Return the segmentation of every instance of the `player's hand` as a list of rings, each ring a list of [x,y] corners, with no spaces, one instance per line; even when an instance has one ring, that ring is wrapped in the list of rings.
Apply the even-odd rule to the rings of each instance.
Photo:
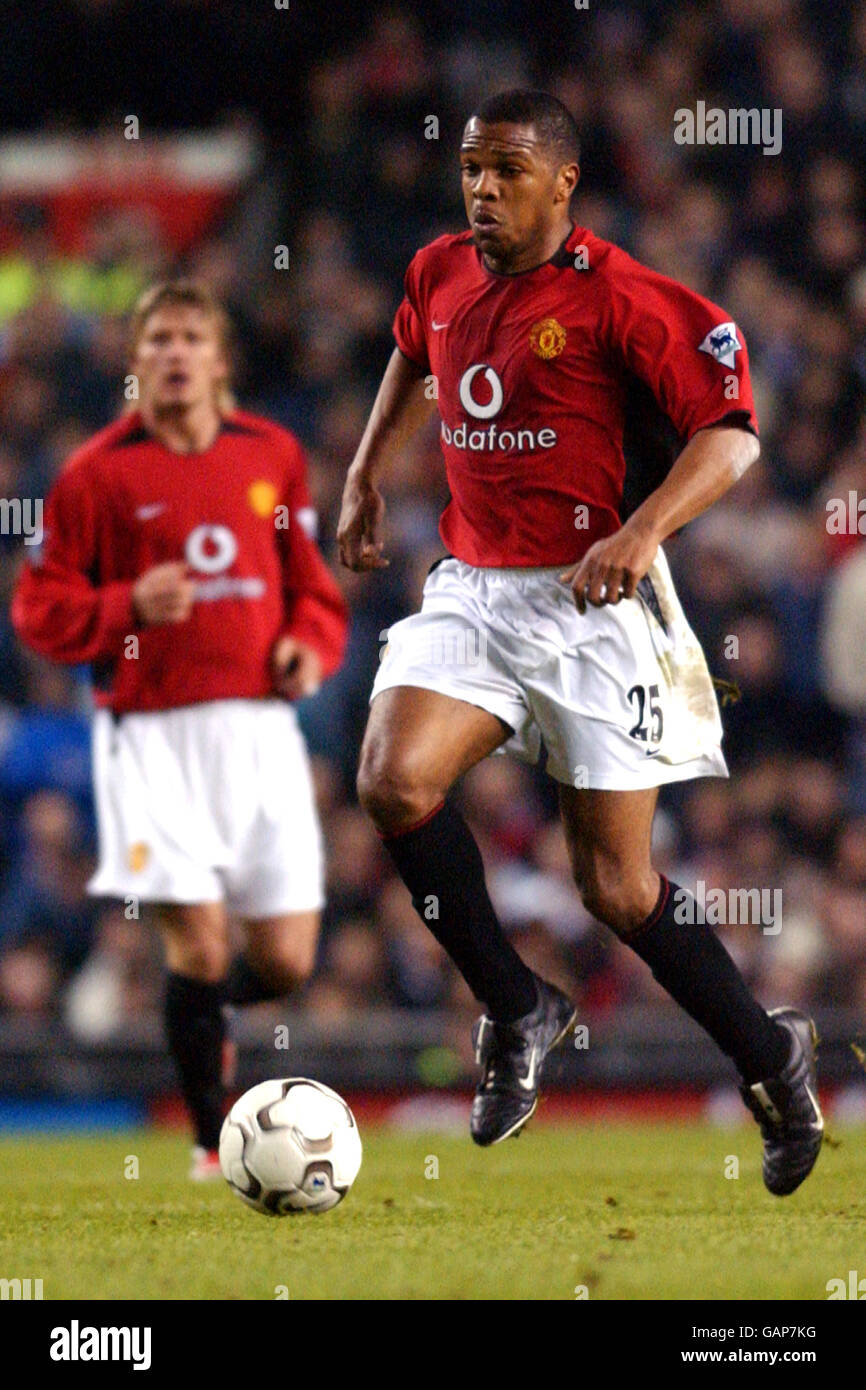
[[[661,540],[655,535],[631,529],[627,522],[618,532],[595,543],[579,562],[560,574],[560,581],[570,583],[578,611],[585,614],[587,603],[597,607],[618,603],[624,598],[633,598],[638,584],[654,561]]]
[[[297,700],[313,694],[318,690],[322,679],[322,664],[318,653],[312,648],[288,635],[278,639],[274,649],[272,661],[277,692],[290,700]]]
[[[144,625],[184,622],[190,617],[195,591],[194,581],[189,577],[186,562],[169,562],[154,566],[143,573],[134,584],[132,592],[132,605],[137,618]]]
[[[380,492],[369,482],[359,482],[350,469],[346,480],[337,532],[337,540],[341,564],[354,571],[366,571],[387,567],[390,563],[382,554],[384,546],[381,534],[385,511],[385,502]]]

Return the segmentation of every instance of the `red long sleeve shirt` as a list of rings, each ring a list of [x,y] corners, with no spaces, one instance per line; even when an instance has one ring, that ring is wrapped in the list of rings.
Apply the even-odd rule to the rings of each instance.
[[[10,613],[20,639],[49,659],[71,664],[92,663],[97,702],[118,712],[157,710],[225,698],[253,698],[274,694],[271,654],[278,638],[287,633],[317,650],[326,676],[339,667],[346,641],[347,615],[344,599],[310,534],[315,519],[308,495],[304,451],[291,433],[260,417],[238,410],[225,416],[215,442],[203,453],[175,454],[147,432],[138,413],[123,417],[93,437],[69,458],[46,502],[42,545],[20,574]],[[153,565],[184,560],[196,589],[191,617],[180,624],[140,625],[132,607],[135,580]]]

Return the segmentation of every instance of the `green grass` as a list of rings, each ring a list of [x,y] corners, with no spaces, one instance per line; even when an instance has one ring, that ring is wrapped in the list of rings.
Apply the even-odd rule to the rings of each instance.
[[[467,1139],[366,1129],[364,1167],[344,1204],[326,1215],[266,1219],[247,1209],[222,1182],[196,1186],[187,1181],[188,1144],[181,1137],[142,1132],[95,1138],[3,1140],[0,1144],[0,1277],[42,1277],[45,1299],[273,1299],[282,1284],[291,1298],[574,1299],[576,1285],[588,1285],[591,1299],[755,1298],[825,1300],[827,1279],[866,1269],[866,1132],[841,1129],[838,1147],[826,1146],[814,1174],[799,1192],[782,1201],[766,1195],[760,1181],[758,1133],[752,1128],[723,1130],[704,1125],[623,1125],[533,1127],[520,1139],[487,1151],[476,1150]],[[126,1156],[138,1156],[140,1177],[124,1178]],[[724,1178],[728,1155],[739,1157],[739,1179]],[[438,1179],[424,1177],[431,1156],[438,1160]]]

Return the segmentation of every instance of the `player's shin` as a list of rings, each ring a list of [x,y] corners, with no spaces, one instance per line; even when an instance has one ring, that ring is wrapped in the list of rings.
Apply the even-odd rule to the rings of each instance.
[[[650,967],[655,978],[679,1005],[711,1036],[723,1052],[732,1058],[745,1081],[750,1084],[779,1074],[788,1061],[791,1045],[789,1035],[755,1000],[734,962],[710,926],[696,919],[700,914],[679,911],[677,907],[689,895],[662,876],[659,898],[653,912],[636,932],[621,937]]]
[[[183,1095],[191,1115],[197,1143],[204,1150],[212,1151],[218,1148],[223,1116],[222,1054],[225,1026],[222,1010],[223,985],[202,982],[171,972],[168,977],[164,1005],[165,1026],[169,1047],[179,1074]]]
[[[418,914],[454,962],[476,998],[485,1005],[490,1018],[507,1023],[528,1014],[537,1003],[535,978],[505,937],[486,889],[482,857],[470,829],[454,806],[447,802],[418,825],[397,835],[383,836],[383,842],[409,891]]]

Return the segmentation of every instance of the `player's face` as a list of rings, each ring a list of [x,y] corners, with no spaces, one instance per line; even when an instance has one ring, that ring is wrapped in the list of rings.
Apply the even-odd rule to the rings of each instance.
[[[195,306],[167,305],[154,311],[145,324],[137,346],[133,368],[139,379],[140,400],[156,410],[190,409],[205,401],[215,401],[220,384],[227,378],[227,362],[218,327],[212,316]]]
[[[567,222],[570,195],[577,181],[577,164],[555,168],[545,147],[537,142],[533,126],[508,123],[485,124],[473,117],[465,128],[460,155],[462,186],[467,215],[477,247],[493,270],[515,272],[538,265],[557,249],[546,247],[553,233],[558,233]]]

